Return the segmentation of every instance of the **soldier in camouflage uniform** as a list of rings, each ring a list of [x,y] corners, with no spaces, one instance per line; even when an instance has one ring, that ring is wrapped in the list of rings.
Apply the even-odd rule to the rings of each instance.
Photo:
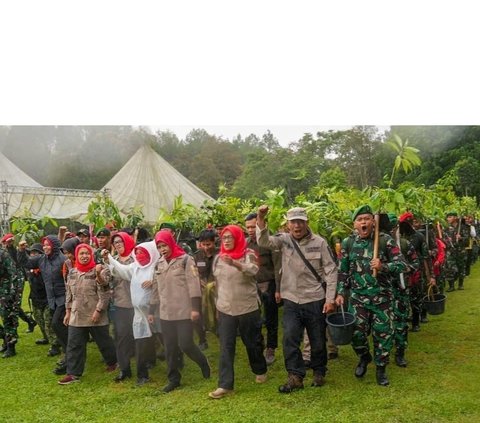
[[[407,363],[405,359],[405,351],[408,344],[408,325],[407,321],[409,313],[410,307],[409,284],[408,279],[411,274],[418,271],[420,263],[414,247],[405,237],[400,237],[400,246],[401,252],[406,262],[408,270],[402,274],[394,275],[392,287],[394,299],[393,306],[393,310],[395,318],[394,325],[395,330],[394,337],[394,341],[396,349],[395,360],[396,364],[400,367],[406,367]],[[392,236],[397,241],[398,221],[397,216],[393,213],[389,213],[388,216],[392,227]]]
[[[366,205],[360,207],[353,213],[354,233],[342,241],[340,266],[338,278],[338,294],[336,300],[337,305],[343,305],[346,290],[350,288],[350,310],[355,314],[356,319],[352,342],[352,347],[360,359],[355,371],[355,376],[359,378],[363,377],[372,358],[369,349],[368,337],[371,331],[373,336],[374,352],[374,359],[376,366],[376,376],[377,384],[386,387],[389,383],[385,370],[393,344],[394,336],[394,318],[392,306],[393,297],[392,284],[392,275],[401,273],[407,270],[399,248],[394,240],[388,235],[384,233],[379,233],[379,251],[378,258],[373,258],[374,242],[374,218],[371,208]],[[374,270],[378,272],[377,277],[373,276]]]
[[[4,326],[0,326],[0,335],[4,341],[0,351],[4,351],[3,358],[7,358],[16,355],[15,346],[18,336],[17,332],[18,322],[18,310],[16,309],[17,275],[17,269],[10,255],[4,248],[0,246],[0,313]]]
[[[470,227],[459,220],[457,212],[449,212],[447,215],[448,228],[444,231],[447,247],[447,258],[445,272],[445,277],[449,285],[447,292],[455,291],[455,282],[458,278],[458,290],[464,290],[465,265],[466,257],[465,248],[470,236]]]

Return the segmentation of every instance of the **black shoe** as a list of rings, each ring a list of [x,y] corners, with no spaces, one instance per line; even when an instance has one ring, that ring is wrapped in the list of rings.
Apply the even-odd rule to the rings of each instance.
[[[121,371],[113,380],[118,383],[119,382],[124,381],[122,380],[130,379],[132,375],[131,374],[131,373]]]
[[[395,361],[397,366],[402,367],[407,367],[407,363],[404,356],[404,350],[402,349],[403,350],[398,349],[395,356]]]
[[[41,339],[39,339],[35,341],[35,344],[40,345],[45,345],[49,344],[49,341],[47,339],[43,338]]]
[[[207,349],[208,349],[208,345],[207,341],[206,341],[199,343],[199,345],[198,346],[201,351],[203,351]]]
[[[420,330],[420,329],[419,325],[413,325],[411,331],[414,332],[419,332]]]
[[[65,375],[67,372],[66,365],[58,365],[53,371],[54,374],[59,375]]]
[[[138,378],[137,381],[136,386],[142,386],[149,382],[150,382],[150,378],[146,377],[140,377],[142,378]]]
[[[2,358],[8,358],[12,357],[16,355],[15,344],[9,344],[11,343],[7,344],[7,348],[3,355],[2,354]]]
[[[61,353],[60,349],[59,349],[56,347],[52,346],[49,350],[48,349],[47,356],[52,357],[58,355],[62,354]]]
[[[165,393],[168,393],[174,390],[180,386],[181,385],[177,382],[170,382],[161,390]]]
[[[372,357],[370,353],[363,354],[365,355],[360,356],[360,360],[355,370],[355,375],[358,379],[359,378],[363,377],[366,373],[368,364],[372,361]]]
[[[389,381],[385,371],[385,366],[377,366],[376,371],[376,376],[377,384],[381,386],[387,386],[389,385]]]
[[[37,322],[33,319],[28,322],[28,330],[27,328],[26,333],[31,333],[33,332],[35,327],[37,324]]]

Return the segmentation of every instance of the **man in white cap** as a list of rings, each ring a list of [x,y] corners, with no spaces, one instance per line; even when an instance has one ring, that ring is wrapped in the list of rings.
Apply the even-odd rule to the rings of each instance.
[[[287,226],[290,233],[280,233],[274,236],[269,236],[265,220],[269,206],[263,205],[258,209],[256,238],[259,246],[281,251],[282,259],[282,271],[280,287],[277,286],[277,297],[283,299],[284,304],[283,323],[284,330],[283,339],[283,349],[286,369],[288,373],[287,382],[279,387],[279,392],[288,393],[303,388],[303,381],[306,371],[300,348],[305,328],[311,344],[311,367],[314,372],[312,386],[324,386],[327,360],[325,314],[334,311],[334,303],[337,281],[337,268],[333,254],[326,240],[312,232],[308,226],[308,218],[305,208],[295,207],[287,211]]]

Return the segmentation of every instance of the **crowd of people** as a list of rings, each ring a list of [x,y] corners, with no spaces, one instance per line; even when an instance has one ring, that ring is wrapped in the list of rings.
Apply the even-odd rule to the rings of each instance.
[[[197,236],[194,248],[179,241],[174,223],[164,222],[153,238],[129,229],[101,228],[94,238],[86,228],[70,234],[64,227],[57,235],[48,235],[30,246],[23,240],[15,244],[15,233],[2,236],[0,250],[0,307],[2,323],[0,330],[2,358],[11,358],[17,354],[18,322],[23,319],[32,333],[37,325],[42,335],[35,343],[49,346],[47,356],[60,356],[53,373],[61,376],[57,383],[65,385],[80,381],[86,367],[88,342],[93,341],[98,347],[108,372],[117,372],[113,380],[118,384],[132,378],[132,358],[135,364],[137,386],[150,382],[149,370],[158,358],[166,360],[168,384],[162,389],[166,394],[180,387],[185,355],[197,364],[203,378],[210,379],[211,366],[203,351],[208,348],[207,331],[219,337],[218,386],[207,395],[218,400],[234,392],[234,366],[237,338],[244,344],[255,382],[262,384],[267,381],[268,369],[278,356],[279,343],[278,328],[281,314],[283,327],[282,352],[287,378],[278,390],[281,394],[303,389],[308,369],[313,370],[312,387],[321,387],[326,383],[327,361],[338,357],[338,351],[330,336],[326,316],[341,307],[353,314],[355,319],[351,345],[359,361],[353,373],[356,378],[364,378],[371,361],[376,365],[376,384],[386,387],[390,383],[386,370],[392,352],[399,367],[407,367],[408,333],[419,331],[428,320],[424,299],[433,294],[465,290],[465,279],[478,256],[478,222],[471,216],[460,216],[453,211],[446,214],[447,226],[425,222],[408,210],[399,216],[391,213],[376,216],[367,204],[352,212],[352,234],[333,244],[311,231],[306,210],[297,206],[287,211],[285,228],[274,234],[268,230],[268,206],[263,206],[246,216],[244,224],[205,229]],[[26,313],[21,306],[25,280],[29,282],[31,313]]]

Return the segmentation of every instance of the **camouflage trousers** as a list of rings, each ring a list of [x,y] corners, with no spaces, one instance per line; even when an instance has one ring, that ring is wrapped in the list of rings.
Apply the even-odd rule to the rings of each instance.
[[[393,292],[394,297],[393,302],[394,326],[394,341],[396,349],[406,349],[408,342],[408,318],[410,307],[410,298],[408,289],[402,289],[394,287]]]
[[[47,304],[41,306],[39,305],[32,304],[32,310],[34,318],[38,325],[41,331],[43,338],[52,341],[56,339],[56,336],[51,326],[53,313]]]
[[[380,296],[371,297],[352,294],[349,309],[356,317],[355,327],[352,339],[352,347],[357,355],[361,356],[369,352],[369,335],[372,334],[374,351],[374,361],[377,366],[385,366],[389,361],[389,354],[392,349],[394,340],[394,316],[391,298]]]
[[[445,278],[448,283],[452,286],[457,278],[462,284],[465,276],[465,264],[466,260],[465,251],[455,249],[451,249],[447,251],[447,256],[445,270]]]
[[[18,336],[17,332],[18,324],[18,309],[16,306],[16,295],[15,286],[8,280],[0,281],[0,316],[3,323],[3,327],[0,331],[1,338],[8,342],[16,342]]]

